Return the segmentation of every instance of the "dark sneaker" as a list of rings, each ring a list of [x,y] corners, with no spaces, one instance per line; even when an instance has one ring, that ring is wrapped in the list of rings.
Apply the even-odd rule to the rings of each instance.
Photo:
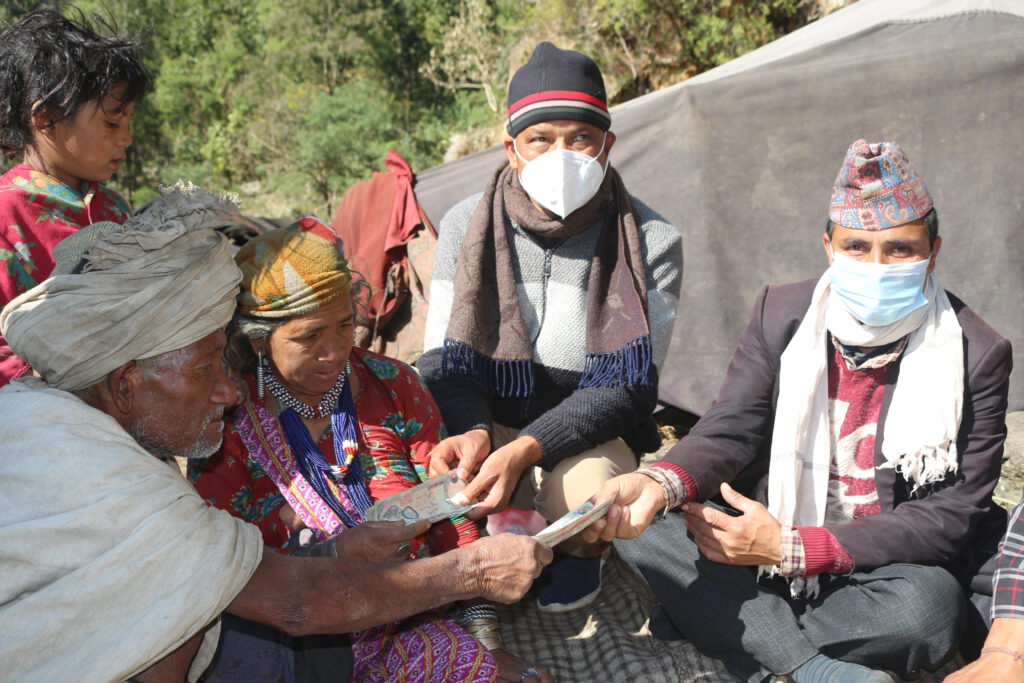
[[[554,559],[537,580],[538,591],[537,596],[537,606],[539,610],[549,612],[565,612],[575,610],[591,604],[599,596],[601,585],[601,572],[604,561],[602,557],[580,558],[556,553]]]

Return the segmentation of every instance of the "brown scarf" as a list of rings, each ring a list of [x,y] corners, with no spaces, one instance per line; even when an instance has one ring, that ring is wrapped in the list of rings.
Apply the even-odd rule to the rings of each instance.
[[[588,287],[587,314],[587,356],[579,386],[653,386],[653,376],[645,273],[634,207],[617,171],[610,167],[596,196],[564,219],[551,218],[535,206],[519,183],[518,175],[506,162],[496,169],[469,223],[459,255],[454,284],[454,300],[442,353],[442,369],[445,375],[470,377],[488,393],[502,397],[525,397],[533,394],[533,347],[521,315],[511,252],[505,228],[505,214],[534,236],[561,239],[577,235],[598,223],[602,217],[613,213],[617,220],[603,229],[592,262]]]

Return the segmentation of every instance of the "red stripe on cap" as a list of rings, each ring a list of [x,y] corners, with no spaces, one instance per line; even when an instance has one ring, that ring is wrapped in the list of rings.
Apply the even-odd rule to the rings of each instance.
[[[535,102],[547,100],[559,99],[566,100],[564,99],[576,100],[588,103],[598,107],[605,111],[609,110],[606,103],[597,98],[582,92],[575,91],[554,90],[556,91],[546,91],[532,94],[521,99],[509,106],[508,112],[509,118],[519,109]]]

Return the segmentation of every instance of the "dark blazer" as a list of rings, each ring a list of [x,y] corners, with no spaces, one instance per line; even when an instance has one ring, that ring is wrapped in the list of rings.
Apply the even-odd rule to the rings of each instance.
[[[881,452],[882,437],[875,440],[876,482],[882,513],[827,527],[854,561],[855,568],[870,568],[899,562],[929,565],[977,564],[971,556],[975,542],[998,531],[994,529],[1005,516],[990,498],[1000,472],[1006,428],[1005,416],[1012,359],[1010,344],[954,295],[949,295],[964,336],[965,392],[958,442],[959,472],[912,494],[910,485],[892,469],[876,469],[885,461]],[[721,483],[728,482],[749,496],[766,503],[768,465],[778,389],[780,357],[807,312],[816,280],[766,286],[757,297],[747,329],[733,357],[715,403],[691,431],[664,458],[686,470],[696,481],[699,500],[715,496]],[[877,433],[881,436],[900,366],[897,360],[888,373]],[[949,567],[964,580],[967,567]]]

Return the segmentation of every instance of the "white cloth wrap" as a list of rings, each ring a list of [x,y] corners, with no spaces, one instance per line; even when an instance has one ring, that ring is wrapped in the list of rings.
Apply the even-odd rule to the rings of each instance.
[[[226,238],[202,224],[197,211],[180,220],[158,211],[143,219],[130,221],[121,232],[108,235],[88,248],[86,269],[80,274],[55,275],[9,302],[0,314],[0,331],[13,349],[55,388],[74,391],[90,386],[124,363],[154,356],[186,346],[225,326],[232,316],[241,275],[234,263]],[[210,211],[206,219],[220,218],[223,213]]]
[[[887,418],[882,441],[883,467],[893,467],[915,488],[938,481],[958,469],[956,445],[962,411],[964,379],[962,330],[951,305],[934,272],[929,275],[925,287],[926,304],[903,319],[885,327],[869,327],[853,318],[830,288],[827,270],[815,287],[807,313],[781,357],[779,395],[773,432],[768,487],[768,511],[784,526],[820,526],[824,524],[832,451],[831,434],[828,422],[828,370],[827,345],[829,332],[846,345],[872,347],[891,343],[909,334]],[[794,592],[816,592],[816,580],[797,577],[792,584]],[[775,575],[779,567],[763,565],[760,572]]]
[[[50,388],[40,378],[23,378],[0,390],[0,441],[5,447],[0,463],[0,498],[2,502],[0,560],[4,578],[0,583],[0,656],[5,681],[121,681],[160,660],[217,617],[246,585],[261,560],[263,545],[259,529],[206,504],[177,469],[145,452],[113,419],[66,392]],[[190,673],[191,681],[210,663],[218,629],[211,629]]]

